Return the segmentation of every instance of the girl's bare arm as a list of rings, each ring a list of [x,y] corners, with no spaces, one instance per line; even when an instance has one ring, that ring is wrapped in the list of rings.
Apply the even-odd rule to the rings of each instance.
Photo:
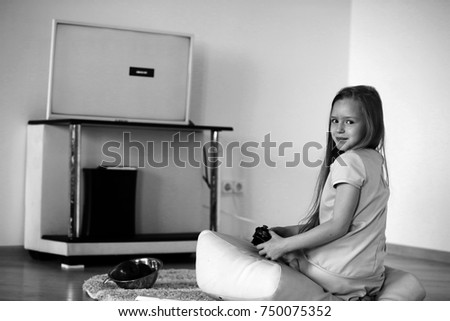
[[[293,236],[298,234],[300,229],[301,225],[294,225],[290,226],[279,226],[271,228],[269,229],[275,232],[277,234],[285,238],[288,237]]]
[[[306,232],[287,237],[279,236],[276,234],[272,233],[272,239],[257,246],[260,254],[275,260],[288,253],[297,250],[311,248],[328,243],[346,234],[351,226],[352,219],[359,201],[360,191],[359,189],[349,184],[339,184],[336,188],[336,196],[333,217],[328,221],[320,224],[314,228]],[[294,228],[286,230],[293,232]]]

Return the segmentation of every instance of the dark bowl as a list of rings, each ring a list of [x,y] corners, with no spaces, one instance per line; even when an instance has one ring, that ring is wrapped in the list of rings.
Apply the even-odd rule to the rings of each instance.
[[[153,258],[141,258],[124,261],[116,266],[108,273],[108,277],[105,279],[104,283],[111,281],[115,282],[120,288],[129,289],[136,289],[151,288],[157,280],[159,270],[162,268],[163,264],[160,260]]]

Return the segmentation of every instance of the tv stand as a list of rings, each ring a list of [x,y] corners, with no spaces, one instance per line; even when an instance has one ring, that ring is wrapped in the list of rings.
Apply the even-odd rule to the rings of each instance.
[[[196,242],[199,232],[161,233],[140,234],[130,237],[87,238],[82,236],[81,225],[82,218],[81,201],[82,188],[81,177],[83,157],[81,145],[82,131],[89,127],[106,127],[123,129],[127,128],[159,130],[177,132],[210,132],[209,148],[209,158],[217,161],[218,153],[219,133],[223,131],[232,131],[232,127],[204,126],[198,126],[191,123],[187,125],[131,122],[119,122],[84,119],[53,119],[51,120],[33,120],[28,122],[27,162],[26,204],[25,213],[25,249],[36,252],[55,254],[68,258],[73,257],[101,255],[120,255],[170,253],[186,253],[195,252]],[[47,126],[62,128],[69,131],[68,151],[69,159],[68,177],[49,177],[43,171],[46,162],[61,162],[63,156],[55,152],[46,154],[46,130]],[[48,214],[52,205],[44,202],[45,198],[49,195],[49,191],[43,191],[45,180],[58,180],[62,183],[56,182],[57,187],[69,183],[69,218],[63,218],[56,214]],[[217,227],[218,169],[217,162],[212,162],[205,169],[204,179],[209,189],[209,229],[216,231]],[[51,225],[60,225],[65,219],[68,225],[65,233],[58,233],[61,231]]]

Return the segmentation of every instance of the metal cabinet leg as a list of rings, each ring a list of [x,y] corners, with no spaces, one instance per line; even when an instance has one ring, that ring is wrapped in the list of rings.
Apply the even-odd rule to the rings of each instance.
[[[81,235],[81,211],[80,207],[81,203],[81,158],[80,160],[81,152],[81,124],[71,124],[69,128],[70,132],[70,148],[71,152],[70,159],[70,216],[68,236],[70,239],[79,238]]]
[[[217,199],[218,181],[218,166],[219,146],[218,142],[219,136],[219,132],[212,129],[211,134],[211,140],[210,144],[211,148],[210,150],[211,154],[210,154],[213,161],[211,162],[210,183],[210,230],[217,231],[218,215]]]

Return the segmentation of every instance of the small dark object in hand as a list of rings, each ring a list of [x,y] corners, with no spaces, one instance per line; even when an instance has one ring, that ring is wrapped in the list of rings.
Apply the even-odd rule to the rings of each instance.
[[[261,226],[263,227],[258,227],[255,229],[255,233],[253,235],[253,239],[251,243],[256,246],[257,245],[265,242],[271,239],[271,235],[270,235],[268,227],[265,225]]]

